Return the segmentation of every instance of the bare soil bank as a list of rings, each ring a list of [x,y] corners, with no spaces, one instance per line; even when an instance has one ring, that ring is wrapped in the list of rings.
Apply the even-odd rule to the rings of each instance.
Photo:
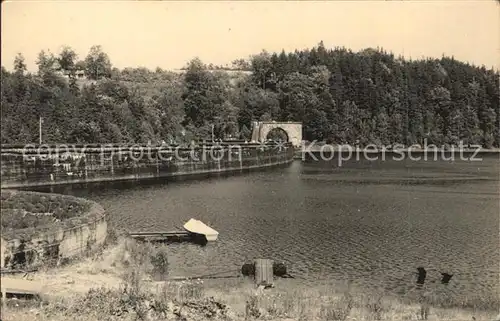
[[[420,293],[420,301],[391,298],[382,293],[366,293],[345,285],[327,282],[322,286],[311,288],[289,279],[277,280],[275,289],[257,290],[250,279],[243,278],[215,280],[195,280],[179,282],[170,281],[162,282],[153,281],[149,275],[153,267],[148,259],[156,250],[149,245],[139,244],[129,240],[121,240],[98,255],[55,269],[37,272],[26,277],[42,282],[44,289],[43,297],[45,302],[42,306],[21,307],[20,301],[10,302],[1,320],[84,320],[215,320],[418,320],[425,316],[429,320],[475,320],[492,320],[497,313],[492,305],[492,311],[479,311],[460,309],[460,302],[456,302],[456,308],[443,308],[438,306],[448,304],[445,293],[440,297],[429,297],[423,288]]]

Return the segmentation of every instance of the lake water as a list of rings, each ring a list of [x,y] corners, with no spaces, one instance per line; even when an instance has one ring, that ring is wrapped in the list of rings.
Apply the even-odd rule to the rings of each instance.
[[[482,154],[483,161],[396,161],[392,159],[374,161],[364,160],[345,161],[339,168],[337,161],[296,161],[287,167],[229,177],[160,184],[114,184],[103,188],[93,187],[83,190],[74,189],[66,192],[88,197],[101,203],[107,210],[114,226],[134,231],[171,230],[193,217],[201,220],[221,233],[218,241],[205,247],[188,244],[171,245],[170,276],[192,276],[239,269],[243,263],[254,258],[268,258],[284,261],[292,275],[311,283],[326,279],[342,280],[349,279],[360,287],[377,288],[402,294],[414,287],[416,267],[422,266],[427,269],[427,282],[438,284],[443,271],[454,275],[448,287],[455,294],[476,294],[496,292],[499,281],[499,174],[500,168],[498,154]]]

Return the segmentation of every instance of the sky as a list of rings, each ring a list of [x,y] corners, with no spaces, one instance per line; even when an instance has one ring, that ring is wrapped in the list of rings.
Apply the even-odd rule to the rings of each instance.
[[[29,70],[36,71],[35,59],[42,49],[58,53],[64,45],[71,46],[83,60],[92,45],[101,45],[116,68],[137,67],[179,69],[196,56],[206,63],[227,64],[238,58],[247,58],[264,50],[271,52],[310,48],[316,45],[322,40],[327,48],[342,46],[356,51],[369,47],[381,47],[395,54],[413,58],[450,56],[478,65],[500,68],[500,5],[498,1],[490,0],[374,1],[365,0],[308,2],[275,1],[178,1],[31,1],[18,0],[2,2],[1,19],[2,65],[11,71],[15,55],[20,52],[24,55]]]

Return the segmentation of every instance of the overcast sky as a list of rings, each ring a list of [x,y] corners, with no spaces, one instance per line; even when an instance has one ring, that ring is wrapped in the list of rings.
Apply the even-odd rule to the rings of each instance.
[[[254,2],[199,2],[89,1],[26,1],[2,2],[1,19],[2,65],[10,69],[16,53],[20,52],[25,56],[30,70],[36,70],[35,62],[37,54],[43,49],[58,53],[63,45],[70,45],[83,60],[92,45],[101,45],[115,67],[139,67],[173,69],[182,68],[192,57],[199,56],[205,63],[226,64],[237,58],[245,58],[262,50],[275,51],[309,48],[323,40],[326,47],[345,46],[356,51],[363,48],[379,46],[398,55],[415,58],[424,56],[439,57],[443,54],[452,55],[457,59],[500,69],[500,6],[497,1],[489,0],[458,1],[367,1],[279,2],[266,1]]]

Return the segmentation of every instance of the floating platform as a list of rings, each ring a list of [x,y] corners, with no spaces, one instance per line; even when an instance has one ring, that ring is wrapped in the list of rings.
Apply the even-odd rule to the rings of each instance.
[[[257,259],[254,261],[255,269],[255,274],[254,278],[255,282],[258,286],[272,287],[273,285],[273,260],[267,259]]]
[[[176,231],[143,232],[133,232],[129,233],[129,236],[135,239],[143,241],[160,242],[167,242],[171,243],[176,242],[191,242],[204,245],[208,242],[216,241],[219,233],[199,220],[191,219],[183,225],[184,230]]]
[[[158,241],[179,242],[191,241],[191,236],[189,232],[185,231],[171,231],[167,232],[140,232],[128,233],[132,238],[143,241]]]

